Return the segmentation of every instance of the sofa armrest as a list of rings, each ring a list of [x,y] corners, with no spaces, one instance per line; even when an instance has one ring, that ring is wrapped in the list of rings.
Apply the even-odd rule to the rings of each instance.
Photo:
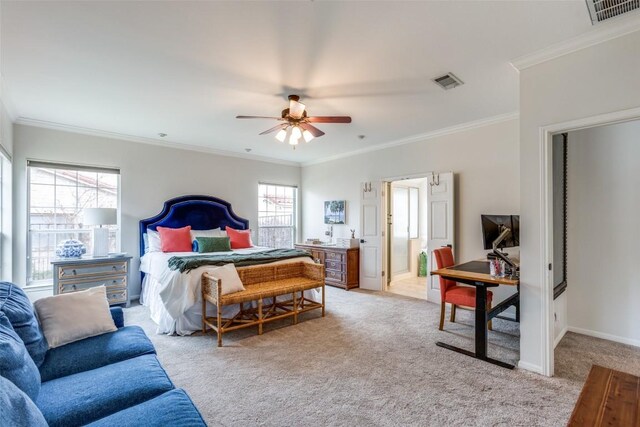
[[[119,328],[124,327],[124,316],[123,311],[121,307],[111,307],[110,309],[112,318],[113,318],[116,327]]]

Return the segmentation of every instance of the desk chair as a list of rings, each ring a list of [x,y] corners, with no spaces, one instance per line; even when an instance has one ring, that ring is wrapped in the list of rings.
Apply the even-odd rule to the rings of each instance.
[[[467,307],[471,309],[475,309],[475,287],[460,285],[453,281],[439,276],[441,297],[441,309],[439,330],[443,330],[446,307],[447,302],[451,304],[451,310],[450,321],[455,323],[456,307],[458,306]],[[452,249],[448,246],[434,250],[437,267],[439,269],[449,267],[455,265]],[[493,294],[491,291],[487,291],[487,308],[490,308]],[[492,331],[492,322],[488,321],[488,329]]]

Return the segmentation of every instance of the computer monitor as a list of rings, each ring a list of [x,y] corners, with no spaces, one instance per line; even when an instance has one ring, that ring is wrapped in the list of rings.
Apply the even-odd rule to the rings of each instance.
[[[511,234],[498,245],[499,248],[512,247],[519,246],[519,215],[481,215],[482,228],[484,249],[490,250],[493,249],[493,242],[501,233],[504,227],[511,229]]]

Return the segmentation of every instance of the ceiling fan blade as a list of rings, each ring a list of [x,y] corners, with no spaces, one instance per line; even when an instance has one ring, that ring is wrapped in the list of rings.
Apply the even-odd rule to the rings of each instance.
[[[319,137],[325,134],[324,132],[314,126],[311,125],[307,123],[300,123],[299,126],[303,129],[310,132],[314,137]]]
[[[260,133],[259,135],[263,135],[274,132],[278,130],[286,128],[286,127],[290,125],[287,123],[281,123],[267,130]]]
[[[310,123],[351,123],[352,119],[348,116],[316,116],[314,117],[309,117],[305,120]]]
[[[256,118],[263,119],[269,119],[284,120],[280,117],[261,116],[253,116],[239,115],[235,117],[238,119],[252,119]]]
[[[292,99],[293,100],[290,100],[289,112],[289,116],[295,119],[298,119],[302,118],[306,107],[305,104],[303,104],[297,101]]]

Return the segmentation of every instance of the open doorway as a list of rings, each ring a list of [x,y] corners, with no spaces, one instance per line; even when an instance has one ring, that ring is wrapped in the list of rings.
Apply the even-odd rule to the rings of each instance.
[[[428,296],[426,263],[427,239],[427,197],[429,182],[427,177],[414,178],[390,181],[386,183],[386,229],[387,261],[386,290],[393,293],[426,300]]]
[[[556,376],[584,379],[594,363],[640,376],[640,315],[635,302],[640,297],[637,269],[637,239],[640,234],[635,212],[640,208],[640,198],[637,191],[640,175],[637,163],[640,153],[640,120],[636,120],[568,131],[553,135],[551,149],[553,196],[553,268]]]
[[[384,226],[385,232],[383,239],[387,255],[383,258],[383,271],[390,272],[385,277],[385,290],[412,297],[424,299],[436,303],[440,303],[439,281],[436,276],[430,276],[429,271],[435,264],[433,250],[443,246],[454,246],[454,174],[450,172],[430,173],[403,178],[388,179],[384,182],[383,213],[386,222]]]

